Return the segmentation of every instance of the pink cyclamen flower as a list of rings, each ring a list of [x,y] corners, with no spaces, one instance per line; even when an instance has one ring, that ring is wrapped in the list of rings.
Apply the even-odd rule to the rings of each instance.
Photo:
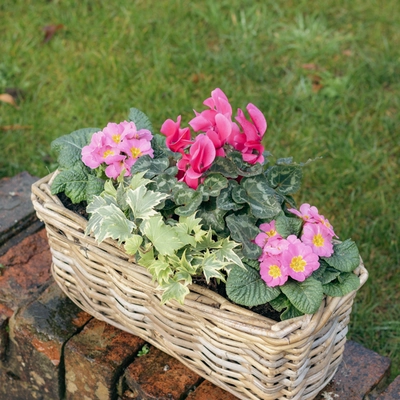
[[[287,251],[283,252],[281,256],[282,263],[287,269],[289,276],[298,281],[303,281],[311,275],[313,271],[317,270],[320,265],[318,260],[318,256],[313,252],[311,247],[303,243],[296,243],[294,244],[289,244]]]
[[[178,169],[180,170],[180,174],[181,180],[185,181],[190,188],[197,189],[200,179],[205,171],[210,167],[216,156],[216,151],[212,141],[205,135],[198,135],[195,140],[189,151],[189,154],[185,154],[177,164]]]
[[[315,207],[307,203],[305,203],[300,206],[299,211],[293,208],[287,210],[289,211],[302,219],[306,222],[317,222],[313,215],[319,214],[318,213],[318,209]]]
[[[318,223],[305,223],[302,234],[301,239],[304,243],[311,247],[314,253],[319,256],[326,257],[330,257],[333,253],[332,236],[327,227],[322,224]]]
[[[177,123],[170,119],[167,119],[163,124],[160,131],[166,136],[166,144],[169,149],[175,152],[181,152],[184,148],[193,143],[191,139],[190,129],[188,128],[181,129],[180,126],[181,120],[181,116],[178,116]]]
[[[260,273],[261,277],[267,285],[267,286],[271,287],[280,286],[284,284],[287,280],[289,275],[287,269],[281,262],[278,258],[270,256],[264,259],[260,264]]]

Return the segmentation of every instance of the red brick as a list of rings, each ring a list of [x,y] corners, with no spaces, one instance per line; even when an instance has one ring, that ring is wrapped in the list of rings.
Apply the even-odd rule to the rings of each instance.
[[[151,346],[148,354],[136,358],[132,364],[130,364],[125,373],[126,382],[132,394],[137,396],[138,399],[147,400],[178,400],[192,389],[196,385],[201,381],[200,377],[174,358]]]
[[[103,400],[111,398],[115,398],[116,388],[116,384],[124,368],[132,361],[139,349],[146,343],[141,339],[133,335],[129,334],[99,320],[92,319],[79,334],[76,335],[66,344],[64,352],[65,359],[66,387],[66,399],[70,400],[74,399],[79,400]]]
[[[387,388],[377,399],[378,400],[400,400],[400,376],[398,376]]]
[[[0,257],[0,264],[4,265],[0,279],[0,303],[11,309],[15,310],[38,295],[47,286],[51,280],[51,254],[49,248],[45,230],[42,230],[24,239],[24,240],[17,245],[8,250],[4,255]]]
[[[386,379],[390,370],[390,359],[365,348],[361,345],[352,341],[348,341],[345,346],[344,356],[336,374],[331,382],[321,392],[316,398],[316,400],[326,400],[327,398],[353,400],[362,400],[369,393]]]
[[[8,382],[8,386],[0,386],[0,397],[13,389],[22,398],[32,399],[55,400],[63,390],[62,359],[62,350],[64,343],[81,328],[76,321],[80,321],[82,325],[91,318],[87,313],[84,319],[81,310],[64,295],[56,283],[53,283],[34,301],[16,312],[10,320],[10,349],[6,360],[3,364],[3,373],[19,378]],[[23,392],[23,390],[28,390],[29,396]]]
[[[238,398],[232,394],[216,386],[208,381],[204,381],[192,392],[190,394],[187,398],[187,400],[237,400]]]

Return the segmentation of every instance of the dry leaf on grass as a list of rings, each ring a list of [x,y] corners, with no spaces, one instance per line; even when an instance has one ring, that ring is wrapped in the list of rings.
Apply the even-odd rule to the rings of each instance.
[[[6,131],[15,130],[19,130],[32,129],[32,126],[20,125],[6,125],[4,126],[0,126],[0,130]]]
[[[0,101],[3,102],[7,103],[13,106],[18,109],[19,109],[18,105],[17,105],[13,96],[7,93],[2,93],[4,94],[0,94]]]
[[[63,29],[65,25],[61,24],[56,24],[58,25],[49,25],[42,28],[42,29],[45,33],[44,40],[43,38],[43,43],[46,43],[51,40],[55,33],[59,30]]]
[[[318,68],[318,66],[316,64],[312,63],[305,63],[307,64],[302,64],[302,68],[308,70],[317,70]]]

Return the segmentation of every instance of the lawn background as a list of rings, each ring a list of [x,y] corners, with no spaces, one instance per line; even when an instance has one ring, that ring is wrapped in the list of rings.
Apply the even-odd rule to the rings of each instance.
[[[399,232],[398,213],[399,191],[400,15],[399,0],[388,0],[381,3],[369,0],[283,1],[206,0],[202,1],[156,0],[133,1],[3,0],[0,5],[0,93],[15,87],[23,95],[17,101],[18,108],[0,101],[0,177],[11,176],[25,170],[40,178],[57,167],[49,146],[53,139],[83,127],[103,127],[110,121],[118,122],[126,119],[129,108],[134,106],[147,112],[155,127],[160,127],[164,120],[181,115],[185,124],[193,117],[192,109],[203,110],[202,101],[218,86],[227,94],[234,109],[254,103],[265,113],[269,127],[263,143],[277,158],[291,155],[298,162],[319,156],[324,157],[306,167],[303,189],[295,200],[314,204],[328,218],[341,238],[351,237],[357,243],[371,278],[357,295],[348,337],[381,354],[392,358],[392,379],[400,373],[400,323]],[[44,42],[44,26],[63,25],[48,41]]]

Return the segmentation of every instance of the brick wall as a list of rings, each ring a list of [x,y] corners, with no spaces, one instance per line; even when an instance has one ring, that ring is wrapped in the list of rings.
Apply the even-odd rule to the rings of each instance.
[[[49,400],[74,399],[78,400],[105,399],[232,400],[236,398],[203,379],[176,360],[157,349],[148,345],[141,339],[95,319],[81,310],[64,295],[51,277],[51,258],[45,231],[35,217],[30,201],[30,186],[35,179],[25,172],[11,179],[0,180],[0,400]],[[396,379],[382,395],[391,361],[351,341],[346,344],[344,359],[333,381],[318,395],[317,399],[376,399],[383,400],[400,399],[400,380]]]

